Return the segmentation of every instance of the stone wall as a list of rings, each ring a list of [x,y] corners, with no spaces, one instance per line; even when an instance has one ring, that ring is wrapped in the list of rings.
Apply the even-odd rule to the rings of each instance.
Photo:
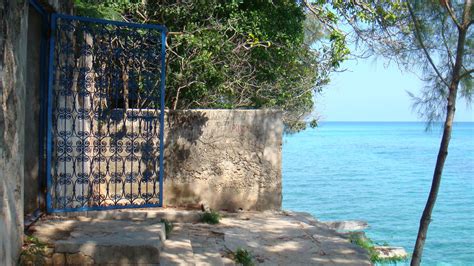
[[[37,169],[38,140],[36,132],[38,119],[37,114],[39,110],[38,93],[38,87],[36,81],[39,77],[34,74],[40,66],[34,63],[37,58],[31,53],[39,50],[39,39],[32,42],[30,37],[38,36],[38,16],[34,16],[29,22],[29,6],[27,0],[0,0],[0,265],[15,265],[21,249],[23,233],[24,210],[25,204],[27,210],[31,211],[36,207]],[[72,0],[49,0],[41,1],[49,12],[56,11],[66,13],[72,13]],[[24,191],[28,192],[26,205],[24,201]],[[27,180],[28,190],[25,189],[24,183],[25,176]]]
[[[15,265],[22,245],[23,225],[23,215],[24,139],[26,67],[28,8],[27,1],[17,1],[1,0],[0,5],[0,213],[0,265]]]
[[[193,110],[191,111],[176,111],[168,113],[165,126],[165,162],[164,203],[168,206],[183,206],[203,203],[214,209],[225,209],[231,211],[240,209],[249,210],[257,210],[280,209],[282,197],[281,168],[282,123],[280,112],[267,110]]]

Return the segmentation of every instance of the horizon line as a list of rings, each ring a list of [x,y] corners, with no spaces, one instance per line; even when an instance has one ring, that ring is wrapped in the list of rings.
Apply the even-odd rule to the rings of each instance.
[[[317,122],[322,122],[320,123],[327,122],[339,122],[352,123],[350,122],[357,123],[362,123],[360,122],[369,123],[378,123],[385,122],[383,123],[389,122],[408,123],[428,123],[428,121],[414,121],[392,120],[388,120],[384,121],[380,120],[355,120],[320,120]],[[474,123],[474,120],[470,121],[462,120],[464,121],[454,121],[454,123]],[[444,123],[444,121],[436,121],[432,123]]]

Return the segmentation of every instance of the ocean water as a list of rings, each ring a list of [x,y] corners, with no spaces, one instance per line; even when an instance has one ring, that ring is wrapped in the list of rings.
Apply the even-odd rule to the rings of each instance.
[[[428,195],[442,130],[439,126],[434,126],[430,132],[425,132],[425,123],[373,122],[325,122],[315,129],[309,129],[300,133],[284,136],[283,147],[283,208],[308,212],[321,220],[367,220],[370,226],[366,234],[377,243],[388,243],[393,246],[402,246],[411,253],[414,245],[421,215]],[[436,206],[433,213],[424,251],[422,265],[474,265],[474,123],[455,123],[447,160]]]

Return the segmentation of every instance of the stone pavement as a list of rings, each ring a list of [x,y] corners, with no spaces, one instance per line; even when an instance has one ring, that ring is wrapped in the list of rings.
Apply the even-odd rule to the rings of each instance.
[[[96,216],[72,218],[45,217],[32,228],[33,234],[44,242],[49,243],[50,249],[46,264],[55,265],[81,265],[104,264],[125,265],[129,264],[168,265],[235,265],[232,254],[239,248],[247,249],[251,254],[256,265],[371,265],[366,251],[352,244],[342,235],[333,230],[325,224],[316,220],[310,214],[293,212],[252,212],[224,213],[220,223],[216,225],[198,223],[199,211],[183,211],[171,209],[154,210],[125,211],[123,215],[110,215],[100,219]],[[164,226],[160,221],[163,216],[175,223],[170,235],[165,239]]]
[[[222,224],[225,228],[225,246],[233,251],[239,247],[243,247],[253,252],[260,264],[265,265],[371,265],[366,251],[352,244],[340,234],[334,231],[311,216],[305,213],[286,212],[280,213],[260,213],[244,214],[228,219],[223,219]]]

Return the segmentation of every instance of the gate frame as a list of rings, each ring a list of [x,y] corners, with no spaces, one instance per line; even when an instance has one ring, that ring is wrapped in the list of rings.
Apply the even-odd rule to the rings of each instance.
[[[46,164],[46,175],[47,181],[46,190],[46,207],[47,213],[75,212],[84,211],[91,211],[134,208],[163,207],[164,148],[164,127],[165,99],[166,57],[166,38],[168,30],[165,25],[153,24],[143,24],[109,20],[69,15],[57,13],[52,13],[50,17],[50,30],[48,64],[48,80],[46,104],[47,109]],[[161,31],[161,71],[160,94],[160,133],[159,138],[160,144],[159,165],[160,169],[159,174],[159,204],[130,205],[120,206],[115,205],[107,206],[96,206],[88,207],[84,206],[79,208],[53,208],[52,203],[52,177],[51,172],[52,150],[52,116],[53,108],[52,104],[53,96],[53,72],[55,68],[54,64],[55,48],[55,34],[58,18],[101,24],[105,24],[140,29],[153,29]]]

